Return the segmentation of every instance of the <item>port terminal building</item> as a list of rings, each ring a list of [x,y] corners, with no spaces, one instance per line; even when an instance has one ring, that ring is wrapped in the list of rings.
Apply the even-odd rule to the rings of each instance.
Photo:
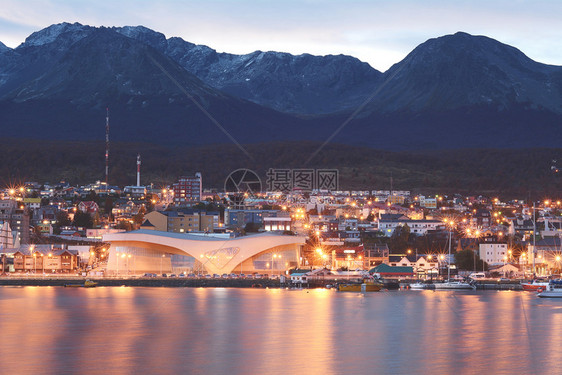
[[[281,274],[287,269],[301,267],[301,251],[307,237],[270,232],[234,237],[227,234],[178,233],[141,229],[136,231],[105,234],[102,240],[110,244],[107,268],[107,275],[135,275],[147,273],[171,273],[228,274],[232,273],[245,274],[257,273],[264,274]]]

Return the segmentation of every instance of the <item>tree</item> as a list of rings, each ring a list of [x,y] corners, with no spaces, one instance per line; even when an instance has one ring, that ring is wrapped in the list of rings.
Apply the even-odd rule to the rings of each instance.
[[[258,232],[261,227],[261,225],[257,223],[252,222],[248,222],[243,230],[247,233]]]
[[[87,213],[85,213],[81,211],[77,211],[74,216],[74,220],[73,224],[77,227],[93,228],[93,221],[91,216]]]
[[[86,197],[85,201],[95,201],[98,205],[100,200],[99,197],[94,190],[90,190]]]
[[[104,207],[104,212],[107,216],[111,218],[113,206],[113,199],[109,197],[106,197]]]
[[[392,252],[398,253],[403,252],[409,247],[410,233],[410,228],[406,225],[396,227],[393,233],[389,242],[389,247]]]
[[[194,209],[201,210],[205,210],[206,208],[206,204],[202,202],[200,202],[194,205],[193,206]]]
[[[61,227],[63,226],[67,226],[71,225],[71,221],[67,212],[63,211],[59,211],[56,213],[56,217],[57,225]]]
[[[471,250],[460,250],[455,255],[455,262],[458,269],[463,270],[483,270],[483,264],[486,271],[488,269],[488,265],[480,259],[479,255],[475,252]]]
[[[146,212],[146,210],[144,206],[141,206],[141,207],[136,215],[133,216],[133,220],[137,226],[140,226],[144,221],[144,216]]]
[[[120,221],[116,226],[117,229],[123,229],[127,231],[131,231],[133,229],[132,226],[129,221]]]

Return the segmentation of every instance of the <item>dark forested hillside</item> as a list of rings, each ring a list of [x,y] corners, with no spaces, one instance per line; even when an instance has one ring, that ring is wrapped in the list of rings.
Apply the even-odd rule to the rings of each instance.
[[[265,187],[265,172],[270,168],[335,168],[339,170],[341,190],[389,189],[391,175],[394,189],[409,190],[424,193],[453,193],[497,195],[525,198],[531,195],[539,198],[551,194],[559,194],[562,189],[562,178],[552,170],[553,160],[562,160],[562,149],[497,150],[493,149],[411,152],[393,152],[334,144],[326,146],[308,165],[304,163],[321,144],[310,142],[276,143],[244,145],[251,159],[233,145],[190,147],[167,147],[149,144],[129,143],[112,143],[110,153],[110,183],[123,186],[136,183],[136,155],[140,152],[142,159],[142,184],[152,183],[161,186],[171,183],[179,176],[199,171],[203,173],[204,187],[222,189],[226,178],[229,173],[239,168],[248,168],[258,172]],[[31,141],[4,139],[0,141],[0,183],[5,184],[24,181],[55,182],[63,179],[75,184],[84,184],[104,179],[104,142]]]

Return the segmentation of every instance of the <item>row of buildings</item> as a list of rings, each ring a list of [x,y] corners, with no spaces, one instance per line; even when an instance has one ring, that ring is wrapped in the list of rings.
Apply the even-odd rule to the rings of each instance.
[[[554,268],[551,254],[556,254],[556,241],[549,240],[561,237],[562,227],[559,217],[560,201],[539,202],[534,210],[525,202],[516,200],[507,202],[483,197],[441,196],[412,195],[409,191],[313,191],[305,193],[291,193],[269,192],[243,196],[203,190],[201,174],[181,178],[171,186],[158,189],[140,186],[126,187],[122,190],[99,183],[78,188],[63,184],[55,186],[29,184],[22,190],[6,190],[0,203],[0,221],[9,225],[12,232],[11,246],[30,241],[24,237],[30,228],[49,236],[62,211],[71,217],[80,211],[92,216],[97,227],[89,230],[70,229],[63,232],[70,237],[87,236],[92,240],[100,241],[104,234],[117,233],[125,222],[129,229],[138,228],[157,232],[193,234],[230,233],[239,235],[242,229],[281,233],[285,232],[307,237],[310,243],[323,251],[314,259],[303,259],[303,265],[324,264],[334,267],[368,267],[378,262],[392,263],[385,253],[392,254],[396,249],[374,249],[372,243],[364,241],[366,237],[382,239],[379,244],[406,230],[412,236],[445,235],[451,231],[455,249],[471,249],[490,265],[508,262],[529,263],[532,254],[537,265],[546,272]],[[87,200],[91,192],[101,195],[113,195],[112,207],[101,207],[95,201]],[[210,210],[193,206],[211,199],[220,210]],[[534,232],[540,232],[541,236],[535,248],[530,240]],[[526,247],[527,251],[514,253],[513,247],[515,243]]]

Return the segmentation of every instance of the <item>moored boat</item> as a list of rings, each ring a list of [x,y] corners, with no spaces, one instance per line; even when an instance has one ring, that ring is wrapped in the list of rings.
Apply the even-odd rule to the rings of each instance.
[[[416,290],[422,290],[427,289],[426,286],[427,284],[419,282],[415,283],[413,283],[409,284],[409,289]]]
[[[523,290],[530,291],[536,291],[540,289],[545,289],[548,287],[549,283],[550,282],[538,279],[536,279],[531,282],[521,283]]]
[[[434,283],[431,281],[426,281],[424,282],[418,282],[409,284],[409,289],[414,290],[423,290],[434,289]]]
[[[87,288],[96,287],[98,283],[91,280],[85,280],[85,282],[81,284],[66,284],[63,286],[68,287],[83,287]]]
[[[538,293],[538,297],[545,298],[562,298],[562,280],[558,279],[560,280],[551,280],[546,287],[547,288],[543,290]]]
[[[473,285],[463,281],[453,281],[449,280],[442,283],[435,283],[434,286],[435,289],[448,290],[473,290],[477,287]]]
[[[354,283],[338,284],[338,291],[359,292],[377,292],[381,290],[383,286],[381,283],[377,283],[373,281],[365,279],[363,283]]]

